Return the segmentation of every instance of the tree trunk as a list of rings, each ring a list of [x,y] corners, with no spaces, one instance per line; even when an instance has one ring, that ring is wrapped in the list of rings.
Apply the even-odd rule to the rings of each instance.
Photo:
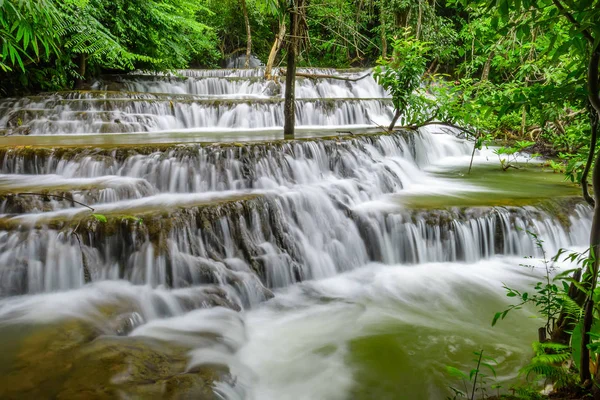
[[[82,88],[84,83],[86,80],[85,75],[86,77],[87,58],[87,54],[80,54],[79,63],[79,69],[78,73],[81,76],[76,79],[76,86],[79,90],[80,89]]]
[[[249,18],[247,8],[246,0],[240,0],[246,29],[247,36],[246,53],[246,57],[245,61],[244,68],[249,68],[250,59],[252,50],[252,43],[251,30]]]
[[[438,58],[435,58],[431,63],[429,67],[424,75],[425,76],[435,75],[436,70],[437,72],[438,62]]]
[[[525,136],[527,117],[527,110],[525,105],[523,105],[522,108],[521,128],[521,136],[523,137]]]
[[[588,111],[590,119],[591,131],[590,147],[586,164],[583,172],[581,178],[580,182],[582,186],[583,196],[586,201],[590,206],[595,207],[595,201],[589,193],[588,184],[588,177],[591,166],[593,162],[596,147],[598,130],[599,126],[599,115],[589,102],[588,103]]]
[[[295,117],[295,86],[296,64],[296,59],[298,47],[298,22],[299,11],[298,9],[297,0],[293,0],[289,10],[290,24],[290,32],[288,45],[287,62],[286,85],[284,108],[284,139],[294,139]]]
[[[593,313],[594,307],[593,292],[597,283],[600,249],[600,152],[596,157],[592,178],[592,182],[595,206],[590,237],[590,256],[593,257],[593,261],[589,278],[583,281],[587,283],[586,287],[590,292],[586,300],[583,319],[581,350],[580,379],[583,384],[591,378],[589,362],[591,357],[588,348],[590,341],[589,331],[591,331],[593,320]],[[588,89],[589,101],[600,118],[600,89],[599,79],[600,45],[597,44],[592,50],[588,70]]]
[[[285,37],[286,27],[285,20],[279,20],[279,31],[276,37],[270,52],[266,66],[265,71],[265,79],[269,80],[272,79],[272,70],[277,54],[282,46]]]
[[[491,62],[494,56],[494,51],[491,51],[484,65],[483,72],[482,71],[481,81],[486,81],[488,80],[491,67]]]
[[[597,45],[592,51],[588,67],[588,96],[590,107],[590,113],[596,112],[596,119],[600,118],[600,83],[598,79],[600,56],[600,46]],[[600,242],[599,232],[597,232],[600,227],[598,220],[600,217],[600,213],[598,209],[598,199],[600,187],[600,173],[598,173],[597,167],[600,162],[600,152],[596,158],[596,165],[593,172],[592,182],[594,194],[594,200],[587,194],[587,184],[583,186],[584,196],[588,202],[594,203],[594,214],[592,224],[592,231],[590,235],[590,248],[595,250],[597,255],[597,249]],[[552,335],[552,341],[558,343],[569,344],[570,332],[575,326],[575,322],[571,315],[563,311],[559,316],[557,323]],[[585,293],[580,290],[572,283],[569,289],[568,296],[581,306],[585,305],[584,313],[588,313],[588,306],[585,302],[587,297]],[[583,278],[581,269],[575,272],[572,278],[578,283],[581,279],[586,287],[593,281],[597,280],[598,265],[596,261],[592,269],[592,274],[584,274]],[[586,347],[589,342],[589,335],[583,334],[582,341],[582,359],[587,356],[587,371],[580,371],[580,376],[583,382],[590,376],[589,365],[589,354]],[[596,137],[592,136],[590,146],[590,154],[585,169],[589,171],[595,148]],[[594,127],[592,122],[592,134]],[[586,315],[583,316],[585,321]]]
[[[402,112],[400,109],[397,109],[393,118],[388,128],[389,132],[393,131],[394,127],[396,124]]]
[[[380,4],[380,28],[382,47],[382,57],[385,59],[387,56],[387,50],[388,50],[386,26],[384,9],[383,8],[383,4]]]
[[[416,40],[420,40],[419,39],[421,33],[422,21],[422,7],[421,0],[419,0],[418,5],[418,15],[416,31]]]

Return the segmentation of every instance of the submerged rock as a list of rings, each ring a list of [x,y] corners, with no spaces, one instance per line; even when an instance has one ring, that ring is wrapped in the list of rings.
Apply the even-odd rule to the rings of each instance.
[[[112,399],[116,398],[143,399],[153,398],[174,399],[214,399],[213,383],[222,377],[223,372],[207,367],[194,368],[194,372],[186,372],[188,348],[144,337],[127,337],[103,336],[91,324],[78,320],[70,320],[35,328],[20,338],[12,352],[12,361],[4,363],[0,380],[0,397],[4,399],[43,398],[70,399]],[[8,345],[3,337],[3,347]]]

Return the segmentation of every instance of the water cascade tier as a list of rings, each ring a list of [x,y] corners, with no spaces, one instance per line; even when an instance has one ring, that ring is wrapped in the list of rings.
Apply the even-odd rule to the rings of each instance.
[[[233,70],[219,71],[204,71],[198,76],[194,76],[194,71],[182,71],[175,76],[133,74],[119,77],[107,83],[98,82],[90,87],[95,90],[43,94],[19,99],[0,100],[0,133],[7,135],[47,135],[129,133],[163,131],[223,129],[221,130],[279,128],[283,127],[283,90],[280,84]],[[366,71],[355,73],[332,71],[316,71],[351,77],[360,74],[367,77],[355,82],[326,79],[300,79],[296,89],[296,122],[299,127],[314,127],[333,126],[341,129],[373,127],[390,122],[393,115],[391,103],[386,94]]]
[[[1,398],[49,396],[68,398],[86,393],[91,398],[130,397],[260,399],[369,399],[368,393],[379,393],[378,398],[446,398],[444,378],[416,367],[412,356],[436,342],[450,361],[472,353],[466,338],[482,340],[471,324],[486,320],[489,308],[502,307],[502,281],[521,287],[536,279],[535,272],[521,272],[518,266],[526,256],[541,257],[567,247],[586,246],[592,210],[576,194],[576,190],[534,164],[528,167],[542,189],[522,195],[466,177],[473,144],[440,127],[382,133],[376,126],[392,119],[391,101],[366,70],[306,70],[314,75],[333,74],[359,80],[298,79],[296,104],[299,128],[306,128],[297,140],[282,140],[282,87],[262,79],[263,70],[186,70],[167,75],[130,74],[104,77],[85,91],[54,93],[0,101],[0,165],[0,310]],[[482,333],[508,361],[507,376],[521,363],[528,342],[499,331]],[[383,366],[369,364],[382,349],[391,349],[406,379],[386,375]],[[483,176],[494,167],[491,150],[475,153],[473,177]],[[458,310],[489,301],[489,306],[473,311],[471,322],[462,321]],[[431,342],[403,337],[409,326],[421,329]],[[472,200],[483,195],[496,201],[460,204],[456,199]],[[45,370],[52,370],[50,379],[39,380]],[[532,232],[544,242],[542,248],[532,239]],[[428,385],[413,386],[414,381],[430,380]],[[439,290],[425,295],[434,283]],[[516,337],[528,339],[524,329]],[[441,332],[430,321],[442,323]]]

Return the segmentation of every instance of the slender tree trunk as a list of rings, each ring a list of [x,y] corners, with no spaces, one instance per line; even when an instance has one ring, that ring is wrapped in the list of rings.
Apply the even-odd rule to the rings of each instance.
[[[246,53],[246,57],[244,67],[249,68],[252,49],[252,43],[251,28],[247,9],[247,5],[246,0],[240,0],[246,29],[247,36]]]
[[[419,39],[421,33],[422,23],[422,5],[421,0],[419,0],[418,5],[418,15],[416,31],[416,40],[420,40]]]
[[[272,79],[272,70],[277,54],[282,46],[285,38],[286,27],[285,20],[283,19],[279,21],[279,31],[276,37],[270,52],[266,66],[265,71],[265,79],[269,80]]]
[[[395,114],[388,128],[389,132],[393,131],[394,128],[398,120],[401,115],[402,111],[401,109],[397,109],[395,112]]]
[[[523,105],[522,108],[521,128],[521,136],[524,137],[526,129],[527,114],[527,110],[525,105]]]
[[[590,113],[596,112],[596,119],[600,118],[600,85],[599,78],[600,46],[597,45],[592,51],[588,67],[588,96],[590,107]],[[599,231],[600,227],[598,221],[600,214],[598,207],[600,184],[600,173],[596,170],[600,163],[600,152],[596,157],[596,164],[594,168],[592,180],[594,199],[591,198],[587,192],[587,184],[583,186],[583,194],[587,201],[594,204],[594,214],[592,224],[592,231],[590,235],[590,248],[595,250],[598,256],[597,248],[600,243]],[[563,311],[559,316],[557,323],[552,335],[552,342],[569,344],[570,332],[576,326],[572,316]],[[573,284],[570,285],[568,296],[581,306],[585,306],[584,324],[588,312],[593,311],[593,303],[589,311],[586,303],[587,295]],[[577,282],[583,281],[584,287],[597,280],[598,265],[596,261],[591,272],[582,276],[582,270],[575,271],[572,278]],[[585,333],[582,338],[582,360],[585,356],[587,360],[587,370],[580,370],[580,376],[582,383],[590,377],[589,364],[589,354],[586,346],[589,342],[589,336]],[[590,145],[590,152],[584,172],[589,171],[594,157],[597,137],[593,134]]]
[[[590,237],[590,254],[593,258],[593,262],[590,274],[590,281],[587,287],[590,291],[585,304],[582,330],[580,375],[581,382],[584,383],[591,378],[590,369],[590,354],[588,348],[590,342],[590,338],[588,334],[591,330],[593,322],[593,311],[594,307],[593,292],[597,282],[598,268],[598,258],[600,247],[600,152],[595,161],[592,180],[595,203],[594,212]]]
[[[592,182],[595,206],[590,237],[590,251],[593,261],[590,273],[591,276],[586,280],[588,284],[586,286],[590,291],[587,297],[584,310],[582,333],[581,348],[580,381],[585,384],[591,377],[589,362],[590,360],[590,354],[588,348],[590,341],[589,333],[592,329],[594,304],[593,293],[597,282],[600,250],[600,152],[596,157],[592,178]],[[590,103],[600,118],[600,89],[599,74],[600,52],[600,45],[596,44],[592,51],[588,68],[588,91]]]
[[[435,71],[437,71],[438,63],[438,58],[435,58],[431,63],[424,76],[435,75]]]
[[[590,169],[594,159],[595,151],[596,147],[598,130],[599,126],[599,115],[589,102],[588,103],[588,111],[590,119],[591,131],[590,147],[586,164],[583,172],[581,178],[581,184],[583,193],[583,197],[590,206],[595,207],[595,201],[589,193],[588,182],[588,177]]]
[[[81,53],[79,59],[79,70],[78,72],[80,76],[76,81],[76,87],[80,89],[84,86],[83,85],[86,80],[85,75],[86,77],[87,59],[87,54],[86,54]]]
[[[388,45],[387,42],[387,35],[386,26],[385,13],[383,7],[383,1],[381,1],[380,6],[380,28],[382,47],[382,57],[385,59],[387,56]]]
[[[495,54],[494,51],[491,51],[484,65],[483,72],[482,71],[481,81],[486,81],[488,80],[491,67],[491,62]]]
[[[284,138],[290,139],[294,138],[295,118],[295,86],[296,64],[296,59],[298,47],[298,22],[299,13],[297,0],[292,0],[289,11],[290,23],[290,32],[288,44],[286,82],[286,87],[284,107]]]
[[[600,50],[600,45],[596,45],[592,52],[589,64],[588,71],[588,86],[589,100],[591,105],[596,111],[600,116],[600,85],[599,76]]]

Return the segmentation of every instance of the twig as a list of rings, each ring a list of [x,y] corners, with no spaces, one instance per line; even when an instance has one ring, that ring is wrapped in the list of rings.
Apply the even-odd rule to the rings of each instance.
[[[594,38],[588,30],[582,27],[580,23],[576,21],[572,14],[568,12],[559,0],[553,0],[554,4],[561,14],[566,17],[569,21],[579,29],[583,35],[590,43],[594,44]]]
[[[381,125],[374,121],[369,117],[369,119],[372,123],[376,125],[381,129],[388,133],[390,133],[390,130],[388,128]]]
[[[94,213],[95,209],[88,205],[81,202],[79,202],[71,198],[69,198],[65,196],[49,194],[39,193],[28,192],[24,192],[22,193],[15,193],[15,195],[28,195],[46,197],[52,197],[59,198],[61,199],[70,201],[77,204],[85,207],[89,209]]]
[[[470,161],[468,172],[469,175],[471,173],[474,158],[475,152],[477,148],[477,142],[478,138],[476,136],[475,141],[473,145],[473,148]]]
[[[89,284],[92,280],[91,275],[88,264],[87,259],[85,255],[81,241],[78,233],[73,230],[72,233],[76,238],[78,242],[80,250],[82,260],[82,264],[84,277],[84,282]]]
[[[71,233],[77,239],[79,246],[81,254],[83,270],[84,278],[84,283],[90,283],[92,279],[88,264],[83,248],[79,234],[76,232],[80,225],[81,221],[80,221]],[[95,210],[90,206],[81,202],[79,202],[65,196],[40,193],[27,192],[22,193],[17,193],[14,195],[26,195],[48,197],[53,197],[62,199],[67,200],[85,207],[94,212]]]

